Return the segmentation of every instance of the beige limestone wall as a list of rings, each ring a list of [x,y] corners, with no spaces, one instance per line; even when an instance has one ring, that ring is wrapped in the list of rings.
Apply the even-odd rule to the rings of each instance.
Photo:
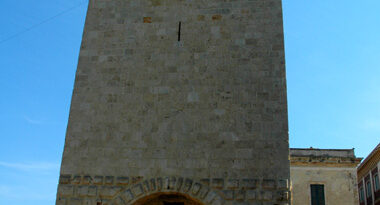
[[[292,205],[310,205],[311,203],[310,184],[323,184],[325,188],[325,199],[326,205],[357,205],[358,203],[357,181],[356,174],[356,168],[354,167],[349,168],[335,167],[319,167],[295,166],[291,166],[290,173],[291,177],[292,191]]]
[[[58,204],[92,204],[95,200],[102,203],[129,204],[143,195],[166,190],[190,193],[206,203],[220,203],[235,201],[247,203],[287,204],[289,171],[288,127],[281,0],[92,0],[89,6],[79,59],[61,168],[61,176],[57,200]],[[181,22],[180,42],[178,37]]]

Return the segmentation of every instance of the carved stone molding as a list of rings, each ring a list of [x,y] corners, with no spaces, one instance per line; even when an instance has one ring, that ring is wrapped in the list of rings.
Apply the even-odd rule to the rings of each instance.
[[[189,196],[196,199],[205,204],[228,204],[232,203],[257,204],[288,204],[289,200],[289,188],[287,180],[257,179],[228,179],[216,178],[194,179],[179,176],[143,178],[139,176],[135,177],[121,176],[116,177],[112,176],[66,175],[61,175],[58,190],[57,204],[64,205],[80,205],[84,204],[88,205],[92,204],[97,205],[124,205],[131,204],[144,197],[158,193],[178,193]]]

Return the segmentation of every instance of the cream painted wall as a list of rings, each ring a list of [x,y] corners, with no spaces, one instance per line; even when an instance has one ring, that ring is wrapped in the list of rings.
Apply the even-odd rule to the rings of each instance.
[[[292,205],[310,205],[311,203],[310,184],[324,184],[325,190],[325,199],[326,205],[358,205],[357,179],[356,170],[355,168],[315,167],[301,167],[291,166],[290,175],[291,175],[292,191]]]

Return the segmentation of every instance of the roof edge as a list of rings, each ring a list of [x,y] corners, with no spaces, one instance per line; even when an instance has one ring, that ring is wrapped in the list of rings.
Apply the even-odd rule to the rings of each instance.
[[[359,173],[359,171],[363,168],[361,167],[365,166],[370,159],[377,151],[378,150],[380,150],[380,142],[371,152],[360,164],[357,169]]]

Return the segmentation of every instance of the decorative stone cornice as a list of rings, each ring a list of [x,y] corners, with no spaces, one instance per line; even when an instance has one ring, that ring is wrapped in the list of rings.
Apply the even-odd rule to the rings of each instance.
[[[195,179],[174,176],[170,177],[158,177],[150,178],[121,176],[117,177],[109,176],[69,175],[61,175],[58,194],[58,204],[65,205],[71,205],[77,203],[85,203],[85,201],[99,205],[121,205],[132,204],[138,200],[149,195],[159,193],[178,193],[187,195],[200,201],[205,204],[223,204],[229,201],[252,202],[270,202],[282,204],[288,204],[289,198],[289,186],[287,180],[259,179],[227,179],[217,178]]]
[[[290,160],[291,166],[304,166],[311,167],[309,166],[318,167],[350,167],[354,168],[359,164],[362,158],[356,158],[354,153],[354,149],[318,149],[312,148],[306,149],[294,148],[290,148]]]

